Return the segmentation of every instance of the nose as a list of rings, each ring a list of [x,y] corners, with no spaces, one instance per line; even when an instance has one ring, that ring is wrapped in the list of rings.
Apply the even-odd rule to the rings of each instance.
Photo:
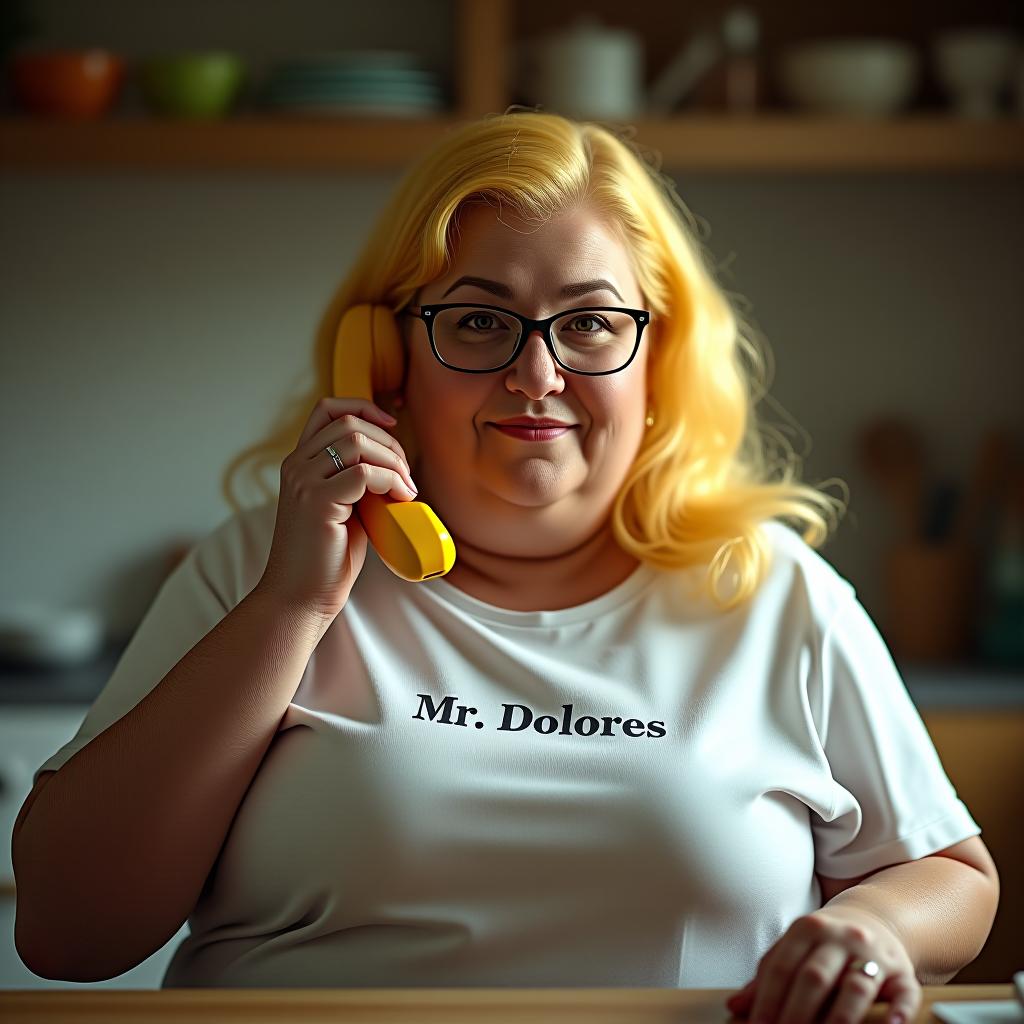
[[[523,349],[508,371],[507,384],[513,390],[519,389],[532,396],[539,397],[549,393],[562,391],[564,387],[563,370],[555,361],[545,342],[543,334],[540,330],[534,330],[527,338]]]

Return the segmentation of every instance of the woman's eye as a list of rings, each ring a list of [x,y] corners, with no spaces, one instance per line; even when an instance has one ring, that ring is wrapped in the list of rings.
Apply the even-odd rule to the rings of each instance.
[[[482,320],[494,320],[493,316],[489,314],[478,313],[469,315],[462,321],[462,325],[468,325],[478,329],[484,330],[491,329],[487,326],[481,327],[477,321]]]

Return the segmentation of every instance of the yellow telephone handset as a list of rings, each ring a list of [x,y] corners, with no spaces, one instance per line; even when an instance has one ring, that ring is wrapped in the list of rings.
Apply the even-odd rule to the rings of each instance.
[[[399,577],[412,583],[446,574],[455,562],[455,545],[445,526],[426,503],[417,501],[397,501],[388,496],[367,491],[355,505],[355,510],[370,541],[382,561]],[[399,389],[403,382],[404,352],[397,322],[389,307],[375,304],[361,304],[349,308],[342,317],[336,336],[333,365],[334,397],[360,397],[375,402],[374,391],[384,392]]]

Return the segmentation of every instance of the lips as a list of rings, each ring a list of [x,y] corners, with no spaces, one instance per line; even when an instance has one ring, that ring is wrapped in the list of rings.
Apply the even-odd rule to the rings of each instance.
[[[509,427],[521,427],[533,429],[539,429],[547,427],[570,427],[574,424],[550,418],[539,418],[517,417],[498,421],[494,421],[496,426]]]
[[[527,441],[545,441],[552,440],[567,434],[573,429],[572,425],[553,426],[537,428],[526,427],[501,423],[494,423],[495,428],[505,435]]]

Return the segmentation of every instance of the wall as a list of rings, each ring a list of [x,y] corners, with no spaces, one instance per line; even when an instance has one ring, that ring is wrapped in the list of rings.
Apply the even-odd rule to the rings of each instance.
[[[221,467],[237,449],[263,432],[283,396],[310,379],[309,356],[316,319],[399,176],[382,175],[246,175],[6,174],[0,194],[3,272],[0,276],[0,526],[3,548],[0,605],[25,599],[65,605],[100,604],[116,631],[130,631],[160,583],[168,543],[209,532],[229,512],[218,490]],[[919,419],[940,469],[963,475],[981,430],[1002,418],[1024,433],[1021,261],[1024,203],[1020,175],[739,176],[675,175],[681,195],[711,230],[707,240],[771,346],[776,365],[769,418],[795,417],[787,435],[805,456],[804,477],[813,483],[838,475],[852,487],[851,512],[822,553],[856,586],[870,612],[882,615],[877,561],[890,533],[888,509],[855,462],[854,433],[867,415],[896,408]],[[238,44],[263,68],[273,56],[349,45],[414,47],[442,67],[450,40],[450,4],[405,4],[385,28],[358,7],[305,0],[285,22],[275,6],[228,3],[202,7],[202,20],[152,7],[141,22],[126,2],[81,6],[52,0],[29,5],[39,21],[38,40],[80,45],[97,39],[139,55],[177,46]]]
[[[117,175],[6,178],[0,200],[5,268],[0,278],[0,467],[4,556],[0,603],[22,598],[72,605],[100,601],[118,622],[130,622],[160,569],[151,563],[173,535],[206,533],[228,512],[219,492],[220,467],[249,439],[261,435],[283,395],[310,379],[309,356],[316,319],[398,176],[320,178],[247,176],[178,180]],[[936,465],[962,472],[981,429],[999,416],[1021,424],[1023,366],[1020,255],[1024,210],[1018,183],[996,177],[935,178],[781,178],[718,180],[676,175],[682,197],[711,227],[709,242],[716,258],[729,264],[728,287],[746,298],[776,357],[772,395],[810,436],[810,444],[792,427],[787,435],[805,457],[805,479],[816,481],[839,475],[852,487],[851,512],[823,553],[856,585],[869,609],[878,603],[877,558],[889,534],[886,507],[855,464],[854,431],[866,415],[900,407],[924,424]]]

